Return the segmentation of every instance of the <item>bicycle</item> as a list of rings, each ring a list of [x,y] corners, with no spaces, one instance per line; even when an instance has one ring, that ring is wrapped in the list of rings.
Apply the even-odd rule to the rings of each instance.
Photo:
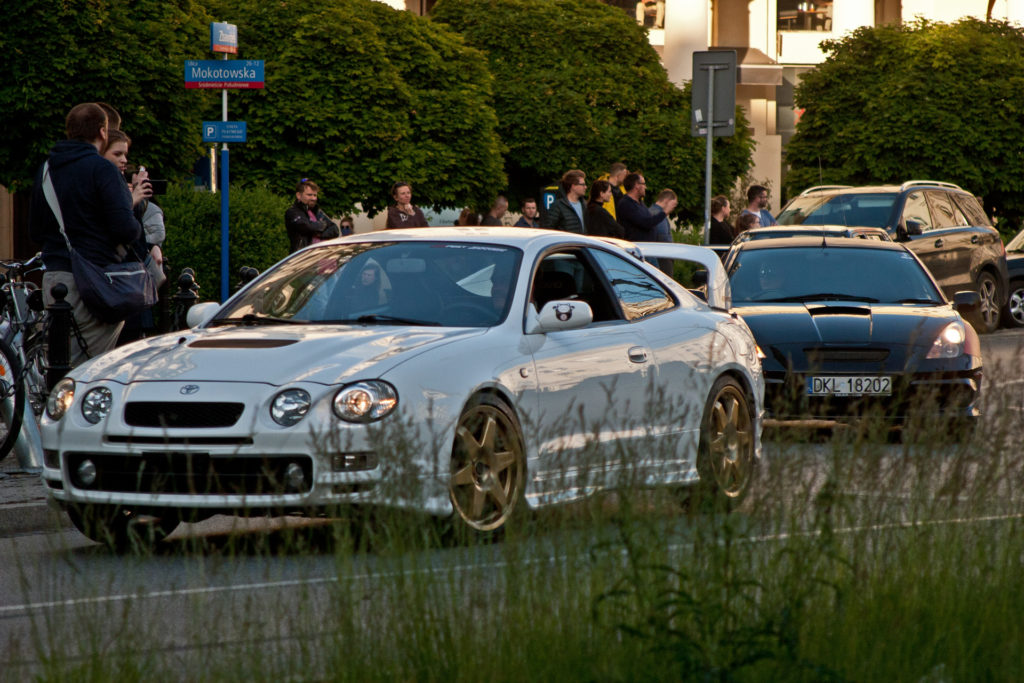
[[[45,309],[43,294],[38,285],[25,278],[29,274],[45,270],[39,253],[25,261],[0,261],[0,461],[13,449],[22,427],[27,407],[32,411],[33,418],[38,419],[45,407],[49,391],[47,376],[48,366],[48,331],[50,319]]]

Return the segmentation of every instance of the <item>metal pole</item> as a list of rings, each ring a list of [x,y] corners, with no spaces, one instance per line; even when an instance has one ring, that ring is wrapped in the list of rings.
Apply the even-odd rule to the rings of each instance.
[[[229,295],[229,157],[228,144],[224,142],[221,149],[221,293],[220,302],[226,301]],[[223,122],[228,122],[228,92],[226,88],[222,90],[222,118]],[[227,60],[226,52],[222,59]]]
[[[712,147],[714,128],[714,79],[716,66],[712,65],[707,67],[708,73],[707,110],[706,129],[706,162],[705,173],[706,177],[705,188],[705,215],[703,237],[703,244],[709,244],[710,217],[710,210],[712,179]]]

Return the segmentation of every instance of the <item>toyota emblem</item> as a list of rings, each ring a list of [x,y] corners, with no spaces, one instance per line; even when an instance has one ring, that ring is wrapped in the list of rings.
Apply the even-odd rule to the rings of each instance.
[[[191,384],[185,385],[180,389],[180,393],[186,395],[190,395],[194,394],[198,392],[200,388],[198,385]]]

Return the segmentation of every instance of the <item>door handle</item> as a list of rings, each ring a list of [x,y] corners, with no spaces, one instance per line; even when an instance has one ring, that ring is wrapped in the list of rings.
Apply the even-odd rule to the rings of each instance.
[[[636,346],[630,348],[628,352],[628,356],[631,362],[638,363],[645,363],[648,359],[647,351],[644,347]]]
[[[943,241],[940,237],[939,239],[936,239],[934,243],[934,247],[939,248],[943,247]]]

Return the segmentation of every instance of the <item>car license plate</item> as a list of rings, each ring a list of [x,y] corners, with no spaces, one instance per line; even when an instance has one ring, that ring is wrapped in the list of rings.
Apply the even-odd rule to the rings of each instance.
[[[813,376],[807,378],[807,394],[814,396],[847,396],[891,395],[891,377],[887,376]]]

